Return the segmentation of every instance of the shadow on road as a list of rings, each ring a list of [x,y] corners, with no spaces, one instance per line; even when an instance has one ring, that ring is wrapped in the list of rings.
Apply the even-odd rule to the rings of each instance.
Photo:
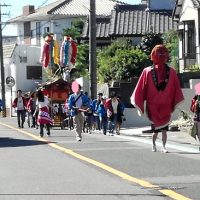
[[[0,138],[0,148],[11,147],[29,146],[38,145],[43,145],[48,143],[46,143],[41,141],[29,140],[18,139],[7,137],[2,137],[4,138]]]

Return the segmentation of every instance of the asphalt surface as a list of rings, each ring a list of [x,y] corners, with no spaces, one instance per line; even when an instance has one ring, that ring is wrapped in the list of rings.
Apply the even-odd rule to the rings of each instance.
[[[200,144],[198,140],[196,140],[188,134],[190,127],[184,127],[179,131],[168,131],[168,135],[166,147],[168,147],[186,151],[191,152],[196,152],[196,153],[200,152]],[[128,137],[133,140],[137,140],[138,138],[141,142],[142,139],[144,143],[148,143],[151,144],[151,137],[152,133],[148,133],[149,129],[150,131],[150,126],[146,126],[144,127],[122,127],[120,132],[120,136],[116,136],[119,137],[124,137],[128,138]],[[2,118],[1,116],[0,120],[1,122],[9,124],[17,127],[17,121],[16,117],[6,117]],[[161,143],[162,135],[161,133],[158,135],[157,146],[162,146],[162,141]],[[52,129],[60,129],[60,127],[55,127]],[[27,124],[25,122],[25,128],[28,128]]]
[[[3,172],[2,176],[1,193],[1,200],[5,195],[5,200],[12,199],[10,195],[14,195],[14,199],[41,199],[46,199],[47,195],[51,195],[51,199],[59,199],[73,199],[77,200],[82,199],[103,199],[106,193],[106,199],[146,199],[150,200],[161,199],[169,199],[161,193],[163,189],[169,188],[171,195],[174,191],[187,197],[192,197],[192,199],[199,199],[199,164],[199,143],[189,136],[186,129],[181,131],[173,132],[169,132],[167,146],[169,153],[165,154],[159,152],[162,144],[160,134],[157,143],[158,153],[151,152],[151,133],[144,133],[145,130],[149,130],[150,127],[136,128],[138,127],[124,127],[121,131],[121,135],[111,136],[105,136],[97,132],[91,135],[83,134],[83,142],[76,142],[74,131],[60,130],[60,127],[52,127],[50,138],[45,134],[43,139],[39,137],[39,130],[31,129],[26,123],[23,129],[17,129],[17,117],[8,118],[0,118],[0,122],[8,125],[0,126],[2,147],[19,147],[17,148],[1,148],[2,153],[1,160]],[[137,186],[133,180],[131,183],[132,187],[127,183],[110,175],[116,175],[123,179],[131,178],[129,181],[136,178],[142,188]],[[158,189],[152,190],[153,185],[148,189],[148,183],[152,183],[157,185]],[[182,198],[175,198],[178,194],[174,195],[174,199],[184,199]],[[96,165],[99,168],[95,174]],[[80,173],[76,172],[81,167]],[[148,182],[143,185],[144,180]],[[51,149],[45,146],[53,147]],[[59,187],[54,186],[59,185]]]

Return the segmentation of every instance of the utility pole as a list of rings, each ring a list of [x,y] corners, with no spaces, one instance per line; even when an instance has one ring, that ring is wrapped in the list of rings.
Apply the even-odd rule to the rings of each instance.
[[[97,94],[97,76],[96,59],[96,0],[90,0],[90,9],[89,26],[89,66],[90,78],[91,96],[92,99],[96,98]]]
[[[1,7],[3,6],[7,6],[9,5],[1,4],[1,0],[0,1],[0,63],[1,79],[1,90],[2,100],[3,104],[2,117],[6,117],[6,105],[5,90],[5,73],[4,69],[3,54],[3,49],[2,34],[2,15],[6,15],[4,14],[2,14],[1,11]]]

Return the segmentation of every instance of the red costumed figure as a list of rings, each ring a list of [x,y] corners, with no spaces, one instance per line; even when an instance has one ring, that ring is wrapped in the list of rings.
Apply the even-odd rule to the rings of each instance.
[[[41,50],[41,54],[40,61],[41,62],[43,67],[46,68],[47,68],[50,62],[50,43],[52,39],[53,38],[49,35],[48,34],[45,38],[45,41],[43,46]]]
[[[73,39],[71,42],[72,51],[71,60],[72,65],[75,65],[77,53],[77,45],[75,41]]]
[[[73,40],[72,39],[69,35],[65,36],[64,37],[64,41],[62,43],[60,50],[60,64],[62,67],[66,67],[70,68],[70,69],[74,67],[76,61],[77,49],[77,45],[75,41]]]
[[[131,97],[131,103],[142,113],[146,112],[147,116],[151,122],[153,134],[153,144],[152,151],[156,152],[156,142],[155,144],[157,138],[158,132],[162,131],[162,136],[163,148],[162,152],[167,152],[165,146],[167,139],[167,134],[168,126],[170,122],[171,116],[172,113],[175,109],[184,99],[182,91],[180,85],[178,77],[175,70],[166,64],[169,58],[169,53],[167,48],[163,45],[156,45],[153,49],[151,53],[151,60],[153,61],[153,65],[144,69],[140,77],[133,93]],[[146,107],[144,107],[146,101]]]

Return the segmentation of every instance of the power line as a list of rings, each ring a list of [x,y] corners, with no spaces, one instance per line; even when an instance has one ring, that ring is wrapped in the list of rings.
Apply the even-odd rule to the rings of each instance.
[[[42,2],[43,3],[39,6],[37,7],[39,8],[43,7],[46,3],[48,3],[49,0],[44,0],[46,1]]]

